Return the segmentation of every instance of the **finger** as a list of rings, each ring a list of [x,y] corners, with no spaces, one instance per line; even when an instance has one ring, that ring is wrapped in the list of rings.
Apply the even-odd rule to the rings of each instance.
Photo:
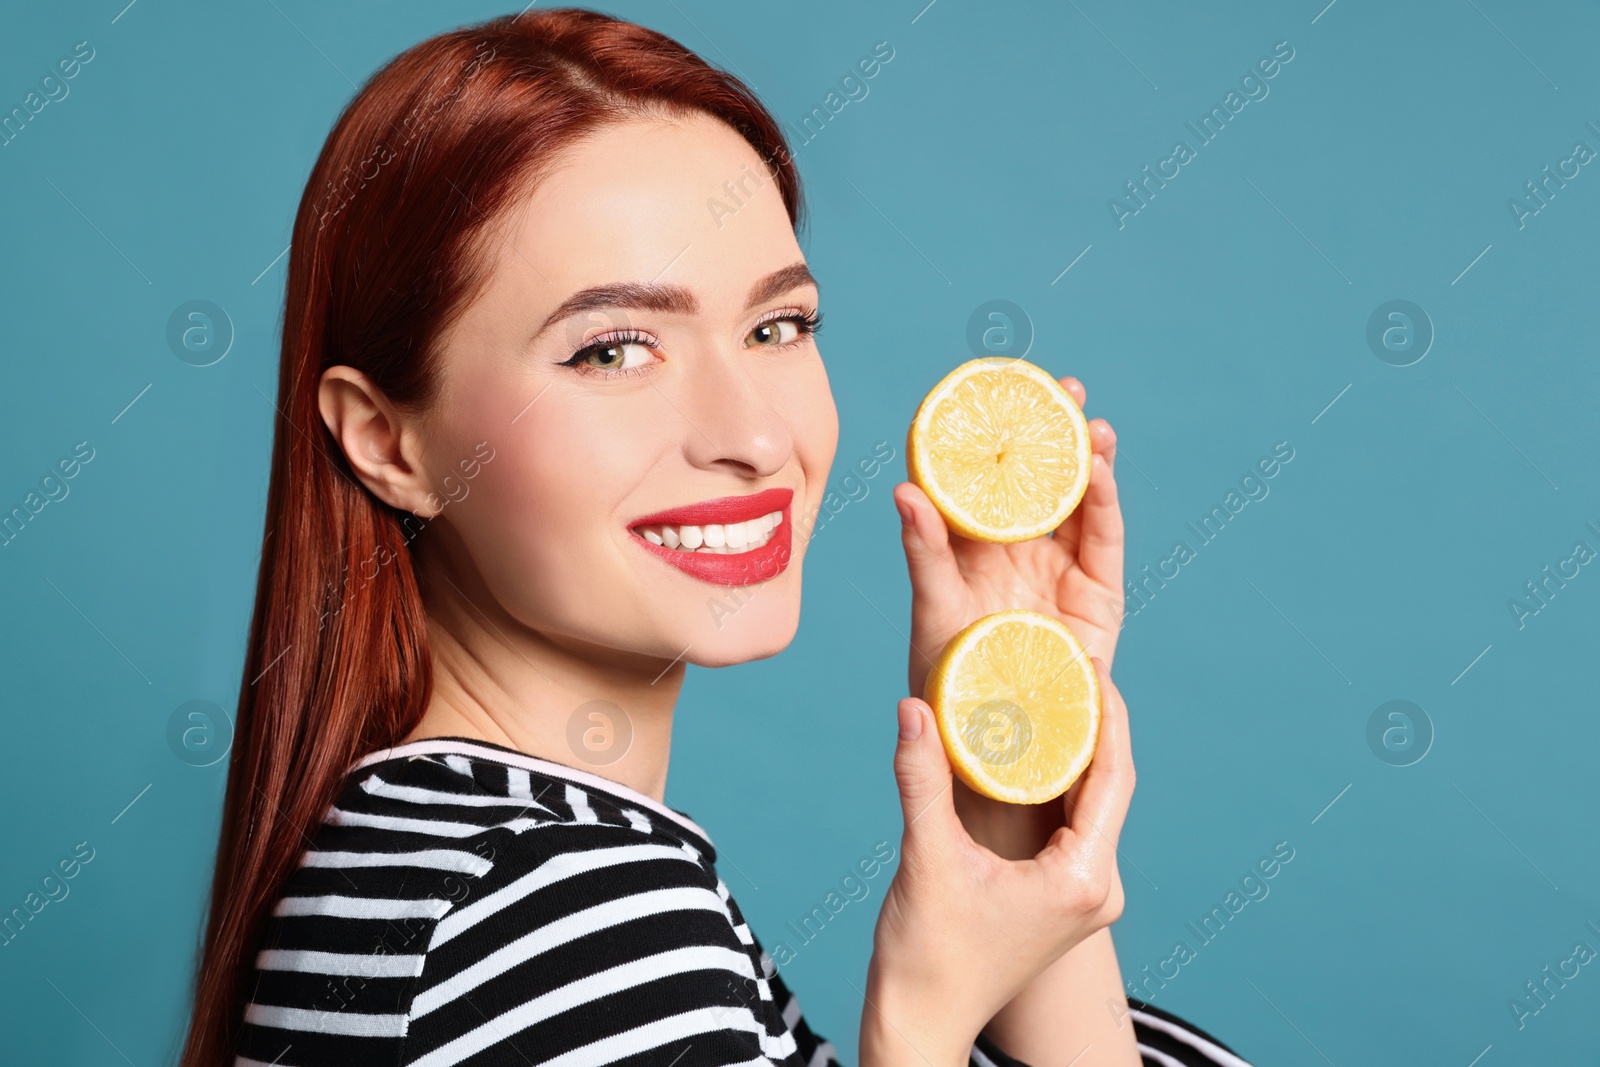
[[[944,519],[920,487],[911,482],[902,482],[893,489],[894,500],[902,515],[902,541],[914,598],[922,599],[937,611],[959,589],[962,579]]]
[[[1109,423],[1104,418],[1089,420],[1091,451],[1091,478],[1094,466],[1094,456],[1101,455],[1114,472],[1116,436]],[[1081,502],[1053,532],[1053,537],[1076,556],[1085,504]]]
[[[1114,470],[1117,438],[1114,430],[1105,418],[1096,418],[1089,421],[1092,452],[1102,454]]]
[[[1098,676],[1101,700],[1101,719],[1095,754],[1086,774],[1076,804],[1066,813],[1074,836],[1096,864],[1111,861],[1130,801],[1135,779],[1126,707],[1100,657],[1091,657]]]
[[[1059,382],[1073,398],[1080,410],[1086,405],[1086,389],[1079,379],[1071,376],[1060,378]]]
[[[1112,590],[1121,591],[1123,584],[1124,551],[1125,533],[1117,485],[1110,464],[1099,452],[1091,456],[1091,477],[1083,501],[1075,514],[1082,514],[1077,539],[1078,563],[1091,579]]]
[[[935,853],[944,853],[958,835],[965,833],[954,806],[953,774],[929,705],[921,699],[907,696],[898,702],[899,738],[894,759],[894,769],[904,817],[906,848]]]

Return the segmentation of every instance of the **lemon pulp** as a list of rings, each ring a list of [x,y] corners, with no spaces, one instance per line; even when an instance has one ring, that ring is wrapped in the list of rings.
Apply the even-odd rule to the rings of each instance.
[[[1026,609],[989,614],[961,631],[948,644],[931,671],[923,697],[933,709],[940,735],[955,773],[977,793],[1018,805],[1042,803],[1064,794],[1088,766],[1097,744],[1100,721],[1100,691],[1094,666],[1072,632],[1061,621]]]
[[[995,542],[1015,542],[1042,536],[1059,525],[1080,503],[1089,482],[1091,451],[1087,421],[1069,393],[1041,367],[1019,359],[988,357],[962,363],[937,383],[919,406],[907,436],[908,472],[956,532],[971,539]]]

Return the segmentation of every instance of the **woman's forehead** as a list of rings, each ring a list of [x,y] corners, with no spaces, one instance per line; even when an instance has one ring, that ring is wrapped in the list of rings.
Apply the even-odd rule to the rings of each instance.
[[[609,124],[575,143],[510,212],[497,251],[497,274],[550,310],[580,290],[616,284],[674,284],[690,289],[703,307],[742,304],[751,287],[767,275],[803,259],[782,196],[753,149],[735,130],[707,115],[666,118],[647,117]]]

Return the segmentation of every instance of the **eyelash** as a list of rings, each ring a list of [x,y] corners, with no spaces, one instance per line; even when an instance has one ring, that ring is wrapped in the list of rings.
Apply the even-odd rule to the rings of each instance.
[[[656,348],[653,339],[638,331],[629,329],[600,337],[579,349],[570,358],[558,365],[572,368],[579,373],[609,378],[629,377],[646,371],[646,366],[613,370],[607,370],[591,366],[582,362],[586,355],[596,350],[633,343],[643,344],[650,349]],[[809,337],[815,336],[822,328],[822,314],[814,309],[791,309],[775,312],[753,324],[750,331],[780,321],[792,321],[797,324],[798,332],[794,340],[783,344],[760,347],[785,348],[799,344]]]

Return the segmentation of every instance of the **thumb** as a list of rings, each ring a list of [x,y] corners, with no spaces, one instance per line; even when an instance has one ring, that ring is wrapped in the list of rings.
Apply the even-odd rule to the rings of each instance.
[[[905,822],[905,839],[908,846],[915,840],[933,841],[946,837],[952,824],[959,824],[952,790],[953,774],[929,705],[919,698],[905,697],[898,702],[900,731],[894,766]]]

